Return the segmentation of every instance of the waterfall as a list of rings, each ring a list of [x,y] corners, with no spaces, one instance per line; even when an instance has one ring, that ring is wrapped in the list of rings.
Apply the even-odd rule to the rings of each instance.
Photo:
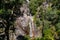
[[[33,30],[32,26],[33,28],[32,23],[32,17],[30,15],[30,20],[29,24],[30,30],[30,37],[34,36],[33,35],[32,30]]]
[[[19,35],[25,36],[23,35],[29,35],[30,37],[34,37],[36,33],[36,27],[33,21],[33,17],[30,12],[29,8],[29,4],[28,6],[29,1],[30,0],[26,0],[28,3],[24,4],[26,3],[23,3],[23,4],[20,9],[20,10],[23,15],[24,16],[19,16],[16,20],[15,25],[16,31],[15,32],[17,38]]]
[[[27,1],[28,4],[29,2],[29,0],[25,0]]]
[[[14,39],[18,40],[19,39],[15,39],[20,35],[25,36],[25,35],[29,35],[32,39],[32,37],[36,37],[40,35],[37,34],[36,26],[34,22],[33,17],[30,12],[29,7],[29,0],[25,0],[27,1],[27,3],[23,3],[23,5],[19,8],[21,12],[22,15],[23,13],[22,17],[21,15],[17,18],[16,19],[14,27],[17,28],[15,30]],[[12,38],[14,36],[10,37]],[[10,34],[12,35],[14,34]]]

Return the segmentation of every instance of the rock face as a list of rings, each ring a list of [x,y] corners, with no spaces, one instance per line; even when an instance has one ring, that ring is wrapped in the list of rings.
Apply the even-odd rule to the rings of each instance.
[[[30,11],[28,7],[28,6],[29,5],[24,3],[20,9],[21,13],[22,14],[24,15],[20,16],[16,19],[15,26],[16,30],[15,28],[16,39],[19,35],[25,36],[23,35],[29,35],[31,37],[37,37],[37,32],[36,27],[33,21],[33,16],[31,16]]]
[[[28,16],[25,16],[17,18],[16,23],[16,31],[17,35],[25,35],[29,33],[29,26],[28,22],[29,24],[29,20]],[[19,32],[19,33],[18,34],[18,32]]]
[[[36,32],[36,27],[33,21],[33,17],[32,16],[28,16],[25,14],[24,13],[23,17],[21,17],[17,18],[15,27],[16,29],[16,34],[17,36],[20,35],[24,35],[22,36],[26,35],[29,35],[31,37],[35,36]]]
[[[15,24],[16,30],[16,35],[30,35],[31,38],[33,35],[34,30],[35,32],[35,26],[33,22],[33,16],[31,16],[29,10],[28,5],[24,4],[23,5],[20,9],[22,14],[23,14],[23,16],[19,16],[16,20],[16,26]],[[30,16],[29,17],[29,15],[30,15]],[[35,34],[35,33],[34,32],[34,34]]]

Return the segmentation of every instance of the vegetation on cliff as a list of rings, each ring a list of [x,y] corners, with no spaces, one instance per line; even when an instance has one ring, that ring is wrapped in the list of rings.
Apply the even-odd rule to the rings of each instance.
[[[41,34],[40,36],[42,37],[38,38],[40,37],[36,38],[32,38],[32,39],[27,36],[27,35],[24,37],[22,38],[25,38],[20,40],[60,40],[60,0],[29,0],[29,4],[26,5],[28,5],[30,10],[30,14],[33,16],[34,22],[35,23],[37,28]],[[20,6],[21,8],[22,4],[28,2],[25,0],[0,0],[0,40],[5,40],[5,39],[9,40],[9,34],[11,30],[13,34],[15,31],[14,24],[16,20],[16,18],[17,18],[22,15],[21,13]],[[2,36],[2,34],[3,34],[3,35]],[[4,37],[3,38],[3,36],[4,36]]]

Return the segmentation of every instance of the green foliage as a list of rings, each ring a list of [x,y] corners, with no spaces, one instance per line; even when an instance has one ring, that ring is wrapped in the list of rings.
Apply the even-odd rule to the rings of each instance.
[[[60,28],[60,23],[57,23],[56,25],[56,29],[59,30]]]
[[[35,21],[36,21],[35,24],[36,22],[36,26],[40,26],[41,22],[40,19],[37,18]]]
[[[30,4],[29,4],[32,15],[35,15],[37,11],[37,7],[41,5],[43,1],[44,0],[30,0]]]
[[[3,12],[3,9],[0,9],[0,14],[4,13]]]
[[[48,6],[45,10],[44,6],[41,6],[43,2],[44,1],[39,0],[41,1],[37,0],[33,0],[30,2],[30,6],[31,12],[34,16],[34,21],[36,24],[38,28],[40,25],[43,25],[43,32],[44,36],[40,39],[43,40],[55,40],[54,37],[53,33],[52,32],[52,31],[55,32],[53,30],[50,29],[52,24],[53,25],[57,28],[54,30],[57,30],[56,33],[57,32],[59,34],[60,34],[60,33],[59,33],[60,32],[59,29],[60,29],[60,25],[59,27],[60,23],[60,8],[58,7],[60,7],[59,3],[60,1],[59,0],[55,0],[47,1],[49,5]],[[39,6],[39,11],[37,13],[37,9]],[[53,5],[49,6],[51,2],[51,4]],[[40,6],[39,4],[40,1]],[[39,2],[38,3],[38,1],[39,1]],[[58,1],[59,1],[59,2],[58,3]],[[36,2],[37,2],[37,3],[36,4]],[[44,11],[46,12],[43,12]],[[37,18],[37,16],[38,16],[38,17]],[[57,31],[58,31],[59,32],[58,32]]]
[[[54,37],[51,30],[50,29],[46,29],[45,31],[44,29],[44,40],[54,40]]]

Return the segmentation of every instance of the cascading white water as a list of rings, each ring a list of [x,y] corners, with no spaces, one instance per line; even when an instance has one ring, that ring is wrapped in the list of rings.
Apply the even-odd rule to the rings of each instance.
[[[28,4],[29,2],[29,0],[25,0],[27,1]]]
[[[32,30],[33,30],[32,25],[32,21],[33,21],[31,16],[30,15],[30,20],[29,24],[30,30],[30,37],[34,36],[33,35]]]

